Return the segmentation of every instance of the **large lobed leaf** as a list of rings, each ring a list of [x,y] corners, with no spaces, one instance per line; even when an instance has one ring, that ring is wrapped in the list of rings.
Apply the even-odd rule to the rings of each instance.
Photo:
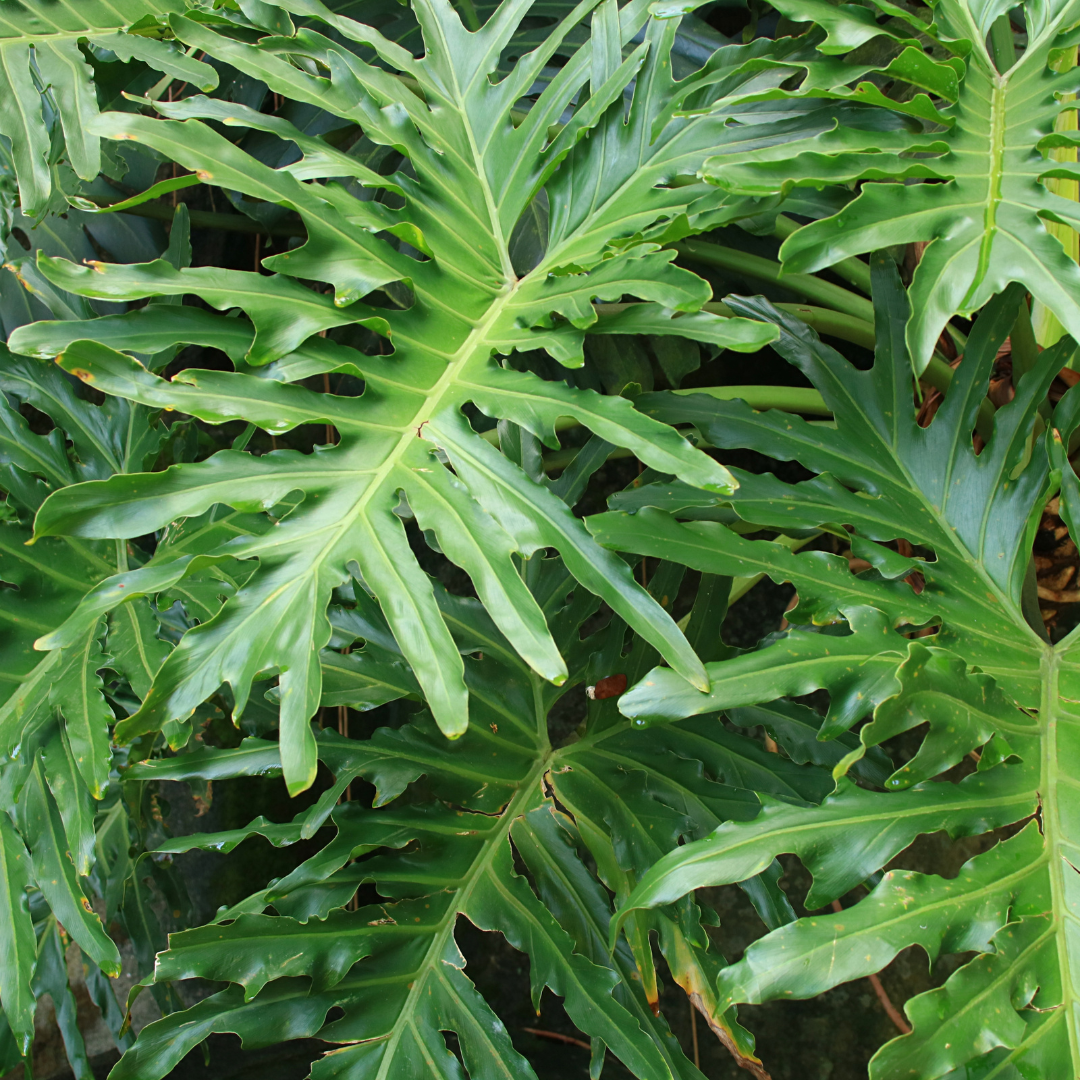
[[[961,0],[939,0],[932,26],[905,12],[912,36],[877,25],[866,8],[844,7],[841,17],[832,6],[794,2],[777,5],[794,19],[817,22],[829,32],[822,51],[837,54],[855,50],[882,34],[907,40],[905,49],[888,66],[860,65],[829,57],[784,67],[788,74],[800,76],[801,88],[769,94],[800,99],[837,96],[861,103],[865,116],[793,148],[705,162],[704,174],[729,191],[759,195],[786,193],[796,187],[863,182],[858,196],[836,214],[811,223],[788,237],[781,250],[786,271],[817,271],[850,256],[900,243],[929,242],[911,283],[912,315],[906,336],[916,370],[922,372],[947,322],[956,314],[971,315],[1012,282],[1021,282],[1075,337],[1080,336],[1079,272],[1049,223],[1079,227],[1076,202],[1052,190],[1052,178],[1077,178],[1076,162],[1052,160],[1050,150],[1076,146],[1076,135],[1057,123],[1078,85],[1078,70],[1061,62],[1077,45],[1075,24],[1080,10],[1072,0],[1020,6],[1028,30],[1025,46],[1017,61],[999,71],[991,55],[987,33],[1002,9]],[[874,82],[851,83],[870,73],[911,83],[933,95],[886,97]],[[883,110],[912,118],[906,127],[887,131],[869,115]],[[936,63],[922,50],[929,37],[957,55]],[[892,16],[900,9],[880,4]],[[911,183],[913,177],[941,182]]]
[[[740,488],[731,504],[750,521],[849,526],[851,548],[874,567],[838,586],[833,557],[742,538],[719,523],[674,521],[657,510],[603,515],[588,522],[597,537],[624,550],[664,554],[711,573],[742,574],[751,566],[798,587],[800,604],[789,616],[799,626],[765,641],[757,651],[707,664],[712,689],[705,695],[665,668],[656,668],[620,700],[621,711],[642,724],[825,689],[831,698],[822,738],[845,731],[862,719],[858,747],[836,763],[837,791],[809,811],[763,797],[764,809],[752,822],[729,821],[710,835],[667,854],[637,884],[612,926],[702,886],[733,882],[762,871],[781,852],[797,853],[814,877],[806,908],[814,911],[865,883],[869,894],[840,914],[814,914],[771,932],[719,977],[719,1005],[815,995],[838,983],[877,971],[908,945],[920,944],[933,959],[940,951],[980,953],[941,988],[906,1004],[914,1032],[882,1048],[870,1064],[873,1078],[978,1075],[1065,1076],[1077,1072],[1076,1003],[1072,980],[1076,884],[1072,776],[1080,747],[1075,738],[1075,636],[1053,647],[1027,623],[1023,580],[1037,518],[1060,473],[1052,476],[1037,411],[1067,346],[1045,351],[995,418],[993,436],[977,455],[970,436],[995,352],[1012,325],[1016,294],[1008,291],[981,313],[944,402],[927,428],[917,426],[902,335],[907,305],[890,259],[876,256],[874,274],[879,338],[874,368],[858,373],[834,352],[759,301],[730,303],[783,325],[777,349],[806,373],[833,409],[837,428],[812,430],[805,423],[700,398],[652,400],[652,412],[689,420],[720,445],[771,446],[776,456],[797,458],[821,476],[796,486],[773,480]],[[875,884],[875,875],[919,834],[945,829],[954,837],[981,833],[1036,816],[1040,819],[969,863],[954,880],[893,870]],[[842,777],[867,748],[924,724],[920,750],[875,793]],[[972,752],[978,769],[956,784],[941,777]],[[884,543],[906,539],[919,555],[905,558]],[[934,636],[905,640],[904,634],[927,625]]]
[[[468,32],[453,9],[436,1],[415,7],[429,48],[419,61],[366,26],[310,2],[291,8],[380,55],[379,67],[311,29],[254,43],[181,15],[169,22],[176,37],[287,94],[359,123],[368,139],[401,148],[413,171],[361,179],[405,194],[401,210],[294,171],[265,167],[203,123],[107,113],[93,130],[148,145],[216,184],[297,211],[307,227],[306,244],[263,261],[272,276],[213,268],[178,269],[164,262],[123,266],[39,258],[40,272],[70,292],[114,300],[194,294],[218,309],[240,306],[251,322],[166,305],[90,323],[39,324],[16,331],[11,348],[42,357],[61,353],[61,366],[109,395],[188,413],[214,423],[243,418],[277,434],[303,424],[332,424],[339,441],[308,454],[228,452],[153,474],[70,486],[47,501],[37,519],[36,536],[132,537],[220,505],[265,511],[295,491],[304,501],[262,535],[233,539],[221,553],[259,561],[259,569],[217,615],[188,633],[163,667],[139,711],[116,728],[124,740],[183,719],[223,683],[231,684],[239,716],[256,673],[279,670],[285,776],[292,792],[311,784],[317,757],[308,722],[322,695],[318,654],[331,636],[325,605],[354,563],[379,602],[443,732],[460,736],[469,719],[461,662],[394,510],[404,508],[470,576],[481,599],[522,656],[548,680],[565,678],[565,665],[513,566],[512,556],[554,547],[583,586],[598,594],[687,677],[704,687],[704,670],[669,617],[633,580],[623,561],[597,547],[568,509],[474,431],[460,411],[467,403],[554,446],[555,420],[568,415],[653,466],[715,493],[733,489],[728,471],[625,401],[551,382],[494,359],[494,354],[542,346],[568,364],[580,363],[584,333],[604,330],[591,301],[632,293],[651,304],[652,332],[687,334],[743,351],[757,348],[777,332],[763,322],[701,314],[681,320],[708,299],[708,285],[670,262],[670,254],[631,239],[681,214],[705,214],[723,199],[705,184],[658,188],[671,173],[692,173],[726,128],[717,117],[669,120],[653,142],[640,141],[663,117],[673,90],[668,62],[677,21],[649,19],[641,4],[619,11],[610,1],[581,4],[501,82],[486,77],[529,5],[506,4],[481,30]],[[234,373],[188,371],[166,381],[114,347],[155,353],[191,341],[223,349],[235,360]],[[545,183],[552,218],[545,250],[534,268],[519,277],[508,254],[514,228]],[[592,33],[515,125],[511,113],[560,42],[591,13]],[[393,344],[392,355],[373,356],[313,336],[333,327],[365,325]],[[362,374],[363,396],[349,399],[282,383],[333,370]],[[375,306],[359,298],[394,283],[408,283],[406,308]],[[195,97],[162,111],[188,116],[220,117],[220,104]],[[581,100],[557,136],[547,134],[577,94]],[[640,30],[645,40],[622,61],[620,48]],[[302,285],[297,278],[328,282],[334,297]],[[741,145],[768,137],[753,127],[737,137]],[[621,94],[637,78],[628,117]],[[267,123],[282,138],[296,133]]]
[[[0,133],[10,140],[23,213],[37,217],[49,206],[57,157],[50,120],[55,113],[64,155],[77,177],[93,181],[102,169],[100,139],[90,128],[99,111],[93,68],[79,43],[86,42],[125,61],[139,60],[158,71],[208,90],[217,86],[217,74],[211,66],[183,52],[167,35],[158,21],[186,7],[180,0],[80,0],[78,4],[34,1],[5,5],[0,14]]]
[[[683,1056],[657,1008],[656,978],[647,935],[657,929],[672,973],[747,1068],[758,1068],[751,1038],[718,1002],[711,983],[722,960],[708,945],[692,904],[642,920],[633,948],[622,944],[609,956],[606,941],[612,891],[623,897],[654,859],[731,818],[752,819],[759,804],[749,785],[807,807],[829,788],[823,773],[770,754],[753,740],[695,720],[645,731],[618,717],[611,701],[595,701],[579,738],[559,747],[548,734],[549,713],[570,688],[618,663],[634,678],[656,657],[643,643],[621,657],[626,628],[620,619],[582,643],[579,628],[598,606],[556,559],[532,559],[524,576],[572,664],[566,685],[554,688],[526,666],[476,602],[437,592],[443,613],[463,652],[473,723],[458,742],[446,742],[426,712],[360,741],[323,729],[317,749],[337,781],[312,808],[284,826],[257,819],[241,830],[176,838],[158,848],[163,854],[196,848],[228,852],[245,839],[288,845],[332,823],[335,836],[294,871],[221,914],[215,924],[174,935],[157,961],[156,979],[200,977],[229,982],[231,986],[187,1010],[148,1026],[112,1074],[114,1079],[160,1077],[211,1031],[237,1031],[249,1046],[314,1035],[341,1046],[313,1065],[312,1077],[461,1076],[440,1032],[454,1031],[469,1076],[535,1075],[497,1016],[498,1002],[487,1003],[470,981],[454,935],[459,915],[483,930],[501,933],[529,958],[533,1002],[539,1010],[545,986],[561,997],[572,1021],[593,1040],[595,1062],[608,1049],[637,1076],[693,1078],[702,1074]],[[203,749],[131,767],[129,779],[220,779],[282,768],[276,744],[252,738],[235,750]],[[366,648],[353,654],[352,693],[340,682],[336,698],[366,703],[368,680],[382,684],[386,657],[368,655],[388,624],[362,603],[334,616],[342,627],[353,612],[369,611]],[[359,775],[376,785],[375,806],[334,800]],[[670,566],[654,579],[654,592],[663,597],[682,575]],[[585,856],[595,860],[600,880],[586,867]],[[345,658],[328,651],[324,666]],[[515,871],[516,852],[529,877]]]

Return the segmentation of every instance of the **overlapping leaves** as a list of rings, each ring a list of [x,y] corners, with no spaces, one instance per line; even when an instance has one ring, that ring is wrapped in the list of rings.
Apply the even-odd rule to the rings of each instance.
[[[173,0],[149,3],[144,0],[89,1],[77,3],[6,5],[0,16],[0,133],[10,140],[23,213],[37,217],[50,205],[57,163],[63,160],[81,180],[95,180],[102,169],[100,138],[90,129],[99,108],[93,61],[97,59],[84,42],[112,61],[140,61],[157,71],[208,90],[217,85],[217,75],[211,66],[185,53],[164,32],[160,20],[171,12],[184,11],[184,4]]]
[[[216,618],[189,632],[165,665],[138,713],[117,730],[126,739],[183,718],[223,682],[231,684],[241,712],[254,674],[279,669],[286,777],[292,791],[310,784],[317,760],[307,724],[320,699],[319,650],[330,637],[324,604],[353,561],[373,589],[443,731],[458,736],[468,723],[461,663],[394,510],[404,506],[470,576],[497,623],[536,671],[557,682],[566,669],[512,565],[510,554],[554,546],[583,584],[602,597],[690,678],[704,685],[702,668],[669,618],[632,580],[624,564],[596,547],[569,511],[475,433],[459,411],[467,402],[552,444],[555,419],[569,414],[606,440],[699,487],[730,490],[729,474],[666,427],[635,412],[628,402],[570,389],[493,361],[492,352],[543,346],[567,363],[580,362],[583,335],[604,330],[590,301],[632,294],[652,303],[653,333],[684,333],[738,349],[753,349],[775,333],[762,324],[702,315],[684,324],[673,316],[707,300],[708,287],[649,244],[608,245],[700,203],[705,185],[659,189],[663,176],[696,167],[718,120],[678,120],[644,152],[639,141],[672,94],[667,62],[676,23],[649,20],[643,43],[622,60],[620,46],[646,24],[644,8],[597,7],[591,40],[566,63],[515,127],[510,114],[565,34],[590,14],[585,2],[504,80],[486,77],[528,5],[504,5],[481,31],[467,33],[453,9],[437,3],[417,5],[429,51],[418,61],[376,31],[311,4],[296,8],[371,48],[421,88],[422,93],[311,30],[253,45],[181,16],[170,23],[178,37],[289,94],[360,123],[368,139],[403,149],[415,174],[384,177],[354,167],[361,184],[403,192],[404,208],[354,196],[344,188],[261,166],[204,123],[107,114],[94,130],[149,145],[215,183],[298,211],[309,235],[302,247],[263,260],[274,276],[206,268],[177,270],[163,263],[78,268],[57,260],[39,259],[42,274],[70,291],[112,300],[193,293],[219,309],[240,306],[251,322],[174,308],[156,308],[96,324],[38,325],[15,333],[12,347],[41,357],[63,350],[61,364],[101,391],[216,422],[244,418],[277,433],[308,423],[332,424],[340,441],[309,454],[229,452],[150,476],[73,486],[44,505],[36,535],[138,536],[220,503],[265,510],[297,490],[304,502],[265,535],[231,542],[229,556],[260,559],[260,570]],[[118,345],[160,351],[180,341],[215,345],[235,357],[236,373],[188,372],[169,383],[101,341]],[[534,269],[519,278],[508,255],[511,233],[544,182],[552,212],[546,251]],[[362,398],[340,398],[279,382],[342,369],[363,375]],[[311,336],[344,325],[368,327],[393,345],[392,356],[371,356]],[[392,283],[409,284],[405,310],[357,299]],[[584,100],[550,144],[548,130],[579,92]],[[218,104],[185,100],[183,115],[221,116]],[[635,75],[637,83],[627,123],[621,94]],[[335,297],[303,286],[296,278],[329,282]],[[298,62],[305,56],[329,75],[309,75]],[[62,645],[70,628],[41,645]]]
[[[612,700],[594,702],[576,740],[553,746],[548,715],[575,684],[606,674],[613,663],[634,679],[656,655],[640,642],[624,656],[625,624],[618,620],[583,642],[578,628],[597,608],[557,560],[534,557],[523,573],[573,668],[564,687],[551,687],[526,666],[475,601],[437,594],[464,660],[473,721],[463,738],[448,744],[425,711],[398,729],[378,729],[369,740],[347,740],[324,728],[317,745],[336,782],[313,807],[287,826],[258,821],[230,833],[175,838],[158,850],[174,852],[196,847],[227,852],[248,836],[284,845],[314,834],[324,821],[337,829],[332,840],[288,876],[224,911],[215,924],[175,935],[157,965],[158,980],[199,976],[231,983],[226,990],[146,1028],[113,1077],[159,1077],[211,1031],[237,1031],[248,1045],[314,1035],[342,1046],[313,1065],[312,1077],[462,1075],[444,1048],[442,1030],[455,1032],[469,1076],[535,1075],[488,1004],[473,987],[453,935],[459,914],[484,930],[500,932],[529,958],[533,1000],[538,1009],[545,986],[561,997],[572,1020],[592,1040],[597,1068],[607,1048],[638,1077],[700,1077],[652,1009],[658,994],[648,931],[657,930],[672,973],[746,1066],[756,1067],[752,1040],[717,1003],[712,981],[722,960],[708,947],[693,904],[639,919],[633,943],[608,956],[605,936],[611,912],[610,893],[625,897],[637,876],[665,852],[731,818],[750,819],[759,805],[751,786],[804,806],[823,796],[829,785],[824,773],[768,753],[756,741],[695,720],[643,732],[617,716]],[[376,684],[384,701],[416,690],[399,676],[396,693],[387,686],[386,663],[402,657],[373,643],[393,640],[369,597],[357,586],[357,606],[333,614],[344,644],[349,623],[370,635],[363,650],[323,653],[325,667],[350,663],[334,688],[335,699],[366,706]],[[127,775],[147,779],[221,778],[281,767],[276,744],[251,738],[234,751],[202,750],[137,766]],[[333,801],[358,776],[375,785],[374,807]],[[665,597],[683,573],[667,566],[654,580],[653,591]],[[764,907],[771,884],[749,882],[746,886]],[[723,616],[725,594],[718,592],[712,621]],[[586,868],[585,857],[595,859],[600,881]],[[515,871],[514,851],[528,876]]]
[[[1052,649],[1027,622],[1024,585],[1035,520],[1053,487],[1039,406],[1070,345],[1047,350],[1018,385],[1015,400],[996,413],[991,441],[977,455],[971,435],[994,357],[1013,320],[1017,294],[1009,290],[981,313],[943,405],[926,429],[917,425],[902,334],[907,303],[890,260],[879,257],[874,267],[879,343],[873,370],[859,373],[832,350],[758,301],[730,301],[736,309],[782,323],[779,351],[808,375],[835,413],[836,431],[704,398],[651,399],[652,412],[690,421],[720,445],[769,446],[773,456],[796,458],[821,475],[800,485],[763,477],[742,485],[731,505],[749,520],[850,529],[850,545],[873,569],[853,576],[831,554],[792,554],[777,545],[745,539],[716,523],[676,521],[657,510],[592,518],[593,533],[619,549],[664,554],[711,573],[743,573],[752,566],[798,587],[797,627],[745,655],[707,665],[713,689],[705,695],[658,667],[622,699],[620,709],[640,722],[692,715],[825,688],[831,701],[822,737],[846,731],[861,719],[860,746],[837,764],[838,789],[813,810],[795,809],[771,798],[753,822],[731,823],[659,860],[625,903],[621,914],[671,901],[702,885],[735,881],[762,870],[780,852],[797,853],[815,878],[806,908],[819,908],[866,882],[870,894],[840,915],[814,915],[768,934],[719,977],[720,1005],[808,995],[880,968],[907,945],[919,943],[929,954],[974,950],[985,955],[958,971],[941,990],[907,1004],[915,1031],[882,1049],[870,1065],[872,1077],[938,1077],[967,1069],[1050,1077],[1076,1072],[1070,940],[1076,884],[1068,781],[1078,749],[1072,698],[1076,664],[1070,638]],[[958,837],[1021,822],[1038,812],[1040,820],[967,865],[955,881],[892,870],[876,886],[870,879],[919,834],[944,829]],[[842,777],[866,748],[925,723],[919,752],[875,794]],[[958,783],[931,782],[973,752],[979,767]],[[1007,1002],[999,1020],[986,1021],[986,1001]],[[908,559],[888,544],[903,539],[922,554]],[[911,639],[910,630],[927,626],[934,636]]]
[[[900,243],[929,242],[912,281],[913,314],[907,339],[917,370],[922,371],[950,317],[975,312],[1011,282],[1022,282],[1074,336],[1080,333],[1080,311],[1076,299],[1080,273],[1049,225],[1056,222],[1077,228],[1076,202],[1053,190],[1052,178],[1076,178],[1076,162],[1051,160],[1051,150],[1075,146],[1075,136],[1062,121],[1077,85],[1075,21],[1080,10],[1066,0],[1046,5],[1026,4],[1017,9],[1027,21],[1027,43],[1014,62],[1012,46],[993,58],[987,36],[1000,9],[955,0],[934,4],[932,26],[887,4],[887,13],[909,21],[910,35],[888,31],[901,40],[885,52],[895,57],[888,66],[859,65],[828,56],[802,66],[801,89],[781,92],[784,97],[840,96],[863,102],[869,111],[887,110],[909,118],[906,127],[884,132],[879,124],[841,124],[827,136],[803,143],[798,153],[749,154],[737,163],[722,158],[706,163],[704,174],[729,190],[762,195],[784,192],[801,185],[817,187],[863,181],[859,196],[837,214],[812,223],[789,238],[781,249],[785,268],[792,272],[815,271],[849,256]],[[822,51],[842,54],[885,32],[861,9],[845,8],[840,15],[824,5],[779,5],[794,18],[818,21],[830,32]],[[887,98],[878,85],[899,78],[925,91],[910,100],[902,93]],[[935,40],[956,55],[935,62],[927,53]],[[874,81],[851,84],[871,73]],[[912,177],[941,182],[911,183]]]

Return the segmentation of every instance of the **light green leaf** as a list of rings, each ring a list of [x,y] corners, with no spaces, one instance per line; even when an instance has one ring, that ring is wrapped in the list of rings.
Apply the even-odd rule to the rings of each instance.
[[[95,858],[94,804],[71,750],[70,741],[65,730],[57,727],[44,747],[42,757],[46,780],[60,812],[68,842],[68,849],[79,876],[88,877]]]
[[[68,846],[62,821],[55,802],[46,785],[41,762],[37,761],[23,790],[26,841],[30,849],[34,878],[54,914],[74,940],[108,974],[115,976],[120,973],[120,957],[115,945],[107,935],[98,916],[94,913],[77,877],[75,869],[68,855]]]
[[[26,891],[31,882],[30,858],[7,813],[0,813],[0,857],[3,861],[0,897],[0,996],[7,1021],[18,1042],[20,1053],[25,1056],[33,1039],[35,1003],[31,987],[31,980],[36,957],[36,940]]]
[[[62,651],[60,664],[54,674],[49,700],[61,713],[72,756],[83,780],[94,797],[100,799],[107,783],[111,764],[109,726],[114,718],[102,692],[102,681],[97,672],[108,663],[100,642],[105,627],[96,620]]]
[[[915,370],[921,374],[947,321],[955,314],[970,315],[1011,282],[1020,282],[1080,339],[1080,272],[1047,227],[1051,221],[1080,226],[1075,202],[1049,190],[1046,181],[1052,177],[1076,177],[1076,163],[1048,161],[1041,152],[1070,138],[1054,134],[1056,121],[1075,88],[1075,72],[1053,66],[1058,50],[1076,45],[1069,36],[1079,10],[1073,0],[1060,0],[1040,6],[1021,57],[1006,71],[999,74],[988,51],[986,13],[968,0],[947,0],[934,10],[937,28],[970,50],[958,69],[961,79],[958,100],[942,109],[945,126],[894,134],[839,125],[829,142],[808,141],[796,153],[786,147],[770,160],[744,158],[733,188],[759,195],[801,184],[813,186],[867,180],[856,199],[837,214],[812,223],[790,236],[781,249],[786,271],[806,273],[897,242],[929,242],[911,281],[912,317],[906,333]],[[882,32],[867,9],[800,2],[790,7],[831,31],[827,51],[837,31],[836,51],[853,46],[852,18],[863,20],[866,35]],[[725,185],[729,162],[720,157],[705,165],[705,173]],[[903,183],[911,175],[930,176],[942,183]],[[874,104],[885,109],[904,108],[879,95]]]

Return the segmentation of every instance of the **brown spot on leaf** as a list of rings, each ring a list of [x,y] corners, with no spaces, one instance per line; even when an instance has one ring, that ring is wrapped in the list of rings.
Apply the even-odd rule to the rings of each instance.
[[[620,673],[599,679],[596,684],[587,688],[587,697],[591,700],[601,700],[619,696],[626,691],[627,675]]]

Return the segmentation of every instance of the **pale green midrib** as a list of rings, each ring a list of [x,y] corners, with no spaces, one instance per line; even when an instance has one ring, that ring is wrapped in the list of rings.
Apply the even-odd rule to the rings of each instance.
[[[509,843],[509,831],[514,821],[526,811],[527,804],[540,793],[540,780],[549,767],[550,750],[545,741],[538,749],[537,761],[501,814],[498,825],[484,840],[479,853],[463,876],[464,882],[456,891],[456,895],[448,905],[440,928],[433,934],[431,942],[416,970],[420,974],[416,977],[388,1040],[389,1046],[379,1070],[372,1080],[398,1080],[386,1070],[392,1067],[396,1047],[406,1028],[412,1025],[429,978],[437,971],[450,939],[453,935],[458,914],[467,904],[472,892],[491,865],[502,843]]]
[[[927,804],[900,811],[894,807],[871,813],[867,811],[865,806],[845,807],[842,812],[823,820],[813,820],[803,824],[774,824],[762,833],[749,836],[723,848],[724,855],[728,855],[746,847],[760,847],[762,836],[794,837],[804,833],[818,834],[827,829],[849,829],[854,821],[863,825],[871,821],[880,821],[886,829],[894,827],[898,821],[926,816],[941,808],[928,800]],[[969,811],[975,806],[992,807],[1030,800],[1030,792],[1011,792],[1001,796],[987,797],[976,795],[966,802],[958,802],[951,804],[956,811]],[[679,870],[712,860],[713,854],[706,846],[691,859],[680,859]],[[707,844],[711,838],[707,837],[694,843]],[[818,807],[806,812],[810,817]],[[781,847],[778,852],[789,850]]]
[[[474,130],[468,119],[468,112],[465,106],[466,95],[458,82],[456,69],[452,69],[454,82],[453,86],[456,98],[455,102],[462,120],[462,126],[466,134],[473,160],[469,163],[482,191],[491,234],[500,258],[503,281],[516,282],[516,276],[509,256],[508,241],[503,237],[498,207],[489,183],[484,165],[484,156],[477,143]],[[440,39],[448,55],[450,51],[445,37],[440,34]]]
[[[987,174],[987,185],[983,217],[984,222],[977,269],[973,282],[958,308],[963,311],[967,310],[973,296],[985,278],[997,229],[996,224],[998,206],[1002,199],[1003,165],[1006,123],[1006,98],[1010,76],[994,76],[991,83],[990,114],[990,129],[988,135],[988,148],[989,164]]]
[[[908,485],[903,494],[916,497],[937,528],[939,540],[926,540],[941,562],[941,548],[950,548],[954,557],[970,568],[992,594],[997,597],[1001,608],[990,605],[980,596],[968,594],[965,599],[991,615],[991,626],[1000,620],[1004,611],[1013,614],[1012,625],[1021,629],[1030,644],[1042,651],[1044,643],[1027,623],[1020,608],[1008,597],[985,571],[982,561],[963,544],[940,510],[924,497],[922,487],[910,473],[903,459],[894,447],[885,446],[891,453]],[[972,623],[961,622],[953,616],[950,624],[962,628],[977,638],[1015,646],[1020,642],[998,636]],[[934,579],[933,563],[924,563],[923,571],[928,578]],[[944,613],[939,613],[945,626]],[[952,471],[950,467],[950,483]]]
[[[76,42],[82,38],[107,34],[116,31],[121,33],[126,25],[122,23],[113,27],[88,27],[78,31],[58,31],[35,33],[22,33],[16,36],[9,37],[0,35],[0,49],[13,45],[23,45],[32,46],[40,42],[47,44],[51,44],[55,42]]]
[[[445,369],[409,422],[403,428],[397,444],[388,452],[381,465],[371,473],[372,479],[350,512],[342,517],[338,528],[332,530],[334,538],[327,542],[318,561],[325,559],[375,496],[383,494],[383,486],[398,466],[412,440],[419,437],[418,431],[443,408],[460,372],[484,345],[492,327],[498,320],[507,302],[518,286],[504,287],[502,294],[495,297],[484,318],[470,333],[448,363]]]
[[[627,755],[621,755],[601,750],[590,744],[578,743],[557,750],[552,756],[552,767],[556,767],[560,758],[568,758],[575,761],[574,768],[591,777],[602,787],[608,787],[607,783],[594,771],[581,761],[581,754],[574,754],[573,750],[580,746],[608,759],[612,763],[622,767],[628,767],[630,771],[640,771],[648,775],[648,769],[639,761]],[[697,807],[699,822],[703,816],[711,820],[710,828],[718,827],[724,821],[705,805],[703,798],[695,792],[665,775],[664,781],[679,792],[686,800],[688,804]],[[627,813],[633,813],[629,806],[624,802],[623,811]],[[643,828],[642,838],[648,839],[648,831]],[[658,852],[655,859],[664,853],[654,844]],[[620,725],[618,729],[624,733],[628,729]],[[641,821],[640,816],[633,814],[635,820]]]
[[[1064,655],[1056,649],[1044,649],[1042,696],[1040,704],[1040,718],[1043,728],[1040,785],[1043,830],[1048,850],[1048,862],[1053,921],[1058,930],[1056,941],[1063,999],[1062,1007],[1066,1017],[1073,1076],[1080,1076],[1080,1042],[1074,1018],[1080,1005],[1080,997],[1069,962],[1068,935],[1065,930],[1065,922],[1069,917],[1070,908],[1063,868],[1067,860],[1060,848],[1065,831],[1062,823],[1057,786],[1059,765],[1057,707],[1060,700],[1059,674]]]
[[[117,615],[125,615],[131,624],[136,646],[135,652],[146,674],[152,679],[156,669],[152,667],[149,662],[145,647],[145,643],[136,618],[135,613],[130,604],[124,604],[117,610]]]
[[[970,62],[986,61],[977,65],[990,90],[989,97],[984,98],[967,85],[970,75],[965,78],[965,89],[983,102],[989,111],[989,128],[987,135],[989,165],[986,171],[987,181],[986,195],[982,201],[984,223],[977,271],[972,284],[959,307],[961,311],[966,310],[975,292],[983,280],[988,269],[995,235],[997,231],[997,213],[999,205],[1007,201],[1003,195],[1004,165],[1007,137],[1007,100],[1010,86],[1015,83],[1023,85],[1030,79],[1028,69],[1037,64],[1045,65],[1045,46],[1057,32],[1057,28],[1064,18],[1069,5],[1062,5],[1057,14],[1006,73],[998,74],[986,51],[985,44],[980,38],[966,5],[962,6],[977,46]],[[952,153],[973,155],[978,152],[953,149]],[[1016,108],[1022,100],[1010,103]]]

